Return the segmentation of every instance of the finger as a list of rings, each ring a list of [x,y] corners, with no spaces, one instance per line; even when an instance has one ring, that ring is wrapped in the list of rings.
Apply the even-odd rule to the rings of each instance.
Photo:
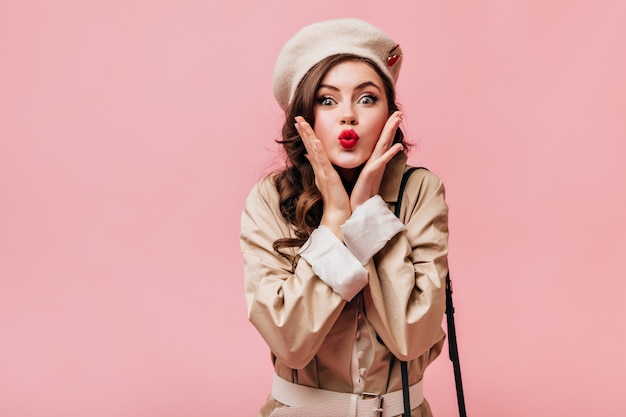
[[[391,147],[396,132],[402,121],[403,115],[400,111],[396,111],[390,116],[385,124],[381,133],[381,140],[387,147]]]
[[[385,165],[390,162],[393,157],[397,154],[403,150],[403,145],[400,143],[396,143],[391,146],[384,154],[379,157],[378,161]]]
[[[327,170],[331,165],[321,141],[317,138],[314,131],[308,122],[301,116],[297,116],[295,126],[304,144],[308,154],[312,158],[307,158],[313,167],[316,176],[320,175],[321,171]]]
[[[362,173],[362,177],[366,171],[371,175],[375,175],[375,172],[382,173],[387,165],[395,155],[402,151],[404,147],[401,143],[391,145],[393,146],[375,159],[370,159],[366,165]]]
[[[295,125],[298,132],[303,139],[309,141],[316,139],[315,133],[313,129],[307,121],[301,116],[295,117],[296,123]]]
[[[327,181],[331,180],[331,178],[335,179],[338,175],[326,153],[322,143],[315,135],[314,131],[306,121],[302,118],[298,116],[296,126],[305,146],[307,150],[305,156],[309,162],[313,170],[316,185],[324,195],[323,190]]]
[[[384,126],[379,139],[374,150],[374,154],[378,157],[388,150],[392,146],[393,142],[396,132],[402,121],[403,114],[399,111],[396,111],[390,116]]]
[[[317,163],[326,168],[331,167],[330,161],[321,142],[317,137],[313,129],[307,121],[302,116],[298,116],[295,118],[296,122],[296,128],[301,137],[302,138],[308,153],[315,155]]]
[[[304,155],[307,160],[308,160],[310,164],[313,169],[315,184],[318,189],[320,189],[320,185],[318,179],[320,176],[319,169],[316,164],[311,161],[311,157],[312,158],[310,154],[306,154]]]
[[[296,122],[294,125],[306,148],[310,154],[314,150],[312,145],[314,140],[316,139],[314,131],[311,129],[309,124],[301,117],[299,116],[295,118]]]

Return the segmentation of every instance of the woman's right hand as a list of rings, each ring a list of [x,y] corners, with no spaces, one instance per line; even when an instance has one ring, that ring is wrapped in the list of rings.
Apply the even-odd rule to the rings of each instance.
[[[338,173],[332,165],[321,142],[316,136],[310,124],[301,116],[297,116],[295,126],[304,144],[307,151],[307,158],[311,164],[314,172],[316,185],[321,194],[323,202],[323,213],[320,225],[328,226],[338,238],[343,241],[340,230],[340,226],[350,217],[351,213],[350,202],[349,197]]]

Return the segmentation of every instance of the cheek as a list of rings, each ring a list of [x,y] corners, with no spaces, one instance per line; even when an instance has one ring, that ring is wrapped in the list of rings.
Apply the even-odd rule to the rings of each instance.
[[[313,129],[318,139],[322,139],[321,135],[322,136],[323,136],[327,133],[329,128],[328,127],[329,123],[323,115],[320,115],[316,114],[315,116],[315,120],[312,126]]]
[[[386,113],[384,114],[380,114],[376,119],[373,124],[373,130],[375,130],[380,135],[388,119],[388,117]]]

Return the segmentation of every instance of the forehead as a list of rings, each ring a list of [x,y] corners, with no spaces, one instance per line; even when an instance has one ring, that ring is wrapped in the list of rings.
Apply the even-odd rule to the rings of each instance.
[[[356,60],[347,60],[339,63],[330,68],[321,81],[321,85],[329,85],[338,86],[336,85],[348,86],[352,85],[356,86],[368,81],[373,83],[383,89],[384,85],[383,80],[374,68],[369,64],[365,62]]]

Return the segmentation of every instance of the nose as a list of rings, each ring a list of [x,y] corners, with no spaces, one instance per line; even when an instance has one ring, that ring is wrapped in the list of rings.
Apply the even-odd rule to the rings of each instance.
[[[343,112],[340,122],[343,125],[355,125],[358,123],[356,114],[352,106],[353,105],[346,105]]]

